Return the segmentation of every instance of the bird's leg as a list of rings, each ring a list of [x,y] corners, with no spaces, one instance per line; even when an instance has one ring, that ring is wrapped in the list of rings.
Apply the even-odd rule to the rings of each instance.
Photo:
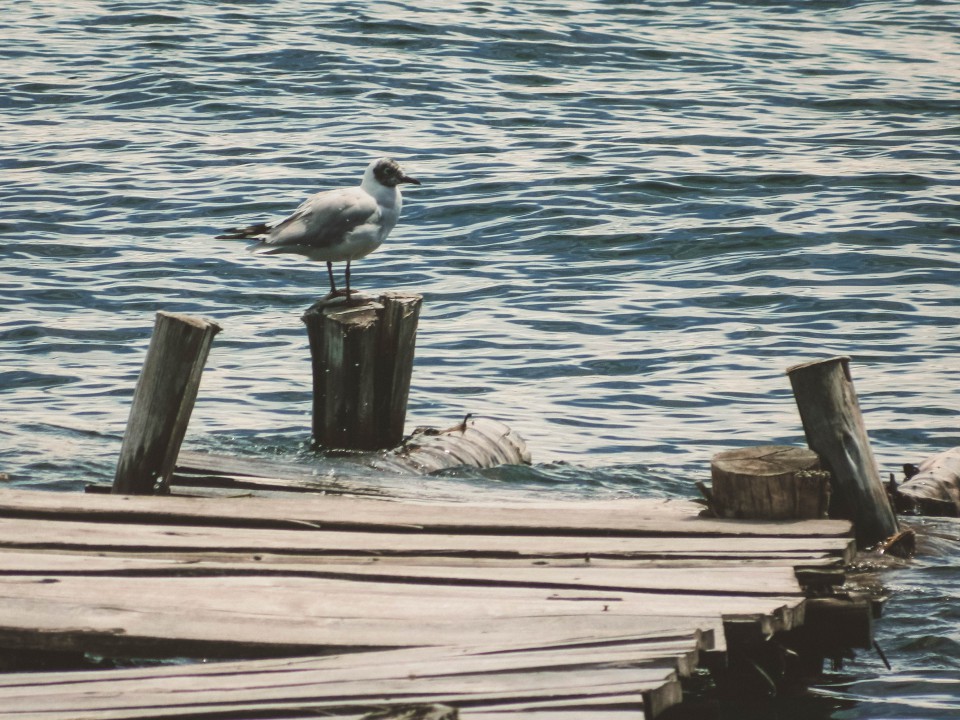
[[[337,293],[334,276],[332,262],[328,261],[326,262],[330,284],[331,291],[331,296],[335,296]]]
[[[345,290],[348,301],[349,301],[351,292],[350,287],[350,261],[349,258],[346,262],[345,273],[345,282],[346,290]]]

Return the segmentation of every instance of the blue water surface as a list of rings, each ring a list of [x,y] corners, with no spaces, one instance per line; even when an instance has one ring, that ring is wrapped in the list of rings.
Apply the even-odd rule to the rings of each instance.
[[[454,473],[439,483],[454,497],[693,495],[714,451],[755,443],[804,443],[784,369],[798,362],[848,354],[868,429],[883,472],[960,443],[960,204],[960,2],[630,2],[623,0],[445,0],[441,2],[206,1],[22,0],[0,16],[0,389],[0,468],[14,485],[76,491],[88,480],[109,481],[157,309],[208,316],[221,323],[185,443],[195,449],[318,464],[309,446],[310,402],[309,351],[299,314],[326,289],[325,267],[293,258],[249,257],[240,243],[213,239],[224,226],[281,218],[312,192],[354,183],[371,157],[393,155],[424,184],[408,190],[400,223],[381,250],[354,264],[354,285],[362,290],[405,289],[425,296],[407,425],[449,426],[468,412],[497,416],[526,437],[537,464],[531,469]],[[825,691],[824,718],[945,718],[960,715],[958,525],[921,526],[929,553],[909,567],[877,576],[897,590],[878,631],[895,670],[867,654]]]

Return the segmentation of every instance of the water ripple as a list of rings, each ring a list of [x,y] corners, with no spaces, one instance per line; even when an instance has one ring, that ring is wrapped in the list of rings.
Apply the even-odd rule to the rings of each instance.
[[[283,216],[312,191],[352,183],[371,155],[395,154],[425,183],[407,193],[403,218],[386,245],[354,267],[357,287],[415,290],[425,295],[409,423],[446,425],[470,411],[501,417],[526,436],[540,465],[533,469],[453,474],[438,481],[462,492],[687,493],[715,450],[749,442],[804,442],[783,371],[791,363],[843,353],[854,357],[853,372],[877,455],[886,470],[960,442],[955,419],[960,400],[960,276],[957,6],[949,2],[616,2],[451,0],[443,3],[188,3],[174,9],[151,0],[21,4],[5,23],[0,166],[0,468],[19,483],[74,489],[90,478],[109,479],[156,309],[207,315],[221,323],[187,439],[192,446],[310,461],[308,347],[298,315],[325,288],[325,268],[288,258],[253,258],[239,244],[212,239],[225,226]]]

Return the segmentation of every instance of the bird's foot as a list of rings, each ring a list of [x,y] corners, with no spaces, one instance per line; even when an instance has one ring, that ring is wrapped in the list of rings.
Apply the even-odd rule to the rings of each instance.
[[[318,312],[328,308],[342,308],[355,307],[367,304],[373,302],[373,298],[361,294],[357,291],[350,289],[349,296],[345,290],[338,290],[332,291],[311,305],[306,312]]]
[[[346,299],[346,305],[351,307],[368,304],[373,301],[373,299],[358,292],[351,290],[351,294]]]

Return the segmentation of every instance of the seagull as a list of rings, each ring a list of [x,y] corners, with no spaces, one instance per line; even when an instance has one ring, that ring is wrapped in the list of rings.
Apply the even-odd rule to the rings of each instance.
[[[326,262],[330,283],[331,296],[344,294],[350,300],[350,263],[371,253],[379,247],[396,224],[402,205],[402,198],[399,185],[405,183],[420,185],[420,181],[406,174],[394,159],[378,158],[368,165],[359,186],[321,192],[309,197],[287,218],[273,226],[262,223],[243,228],[230,228],[216,239],[259,239],[248,250],[255,254],[300,254],[312,260]],[[345,262],[345,291],[337,291],[332,262]]]

